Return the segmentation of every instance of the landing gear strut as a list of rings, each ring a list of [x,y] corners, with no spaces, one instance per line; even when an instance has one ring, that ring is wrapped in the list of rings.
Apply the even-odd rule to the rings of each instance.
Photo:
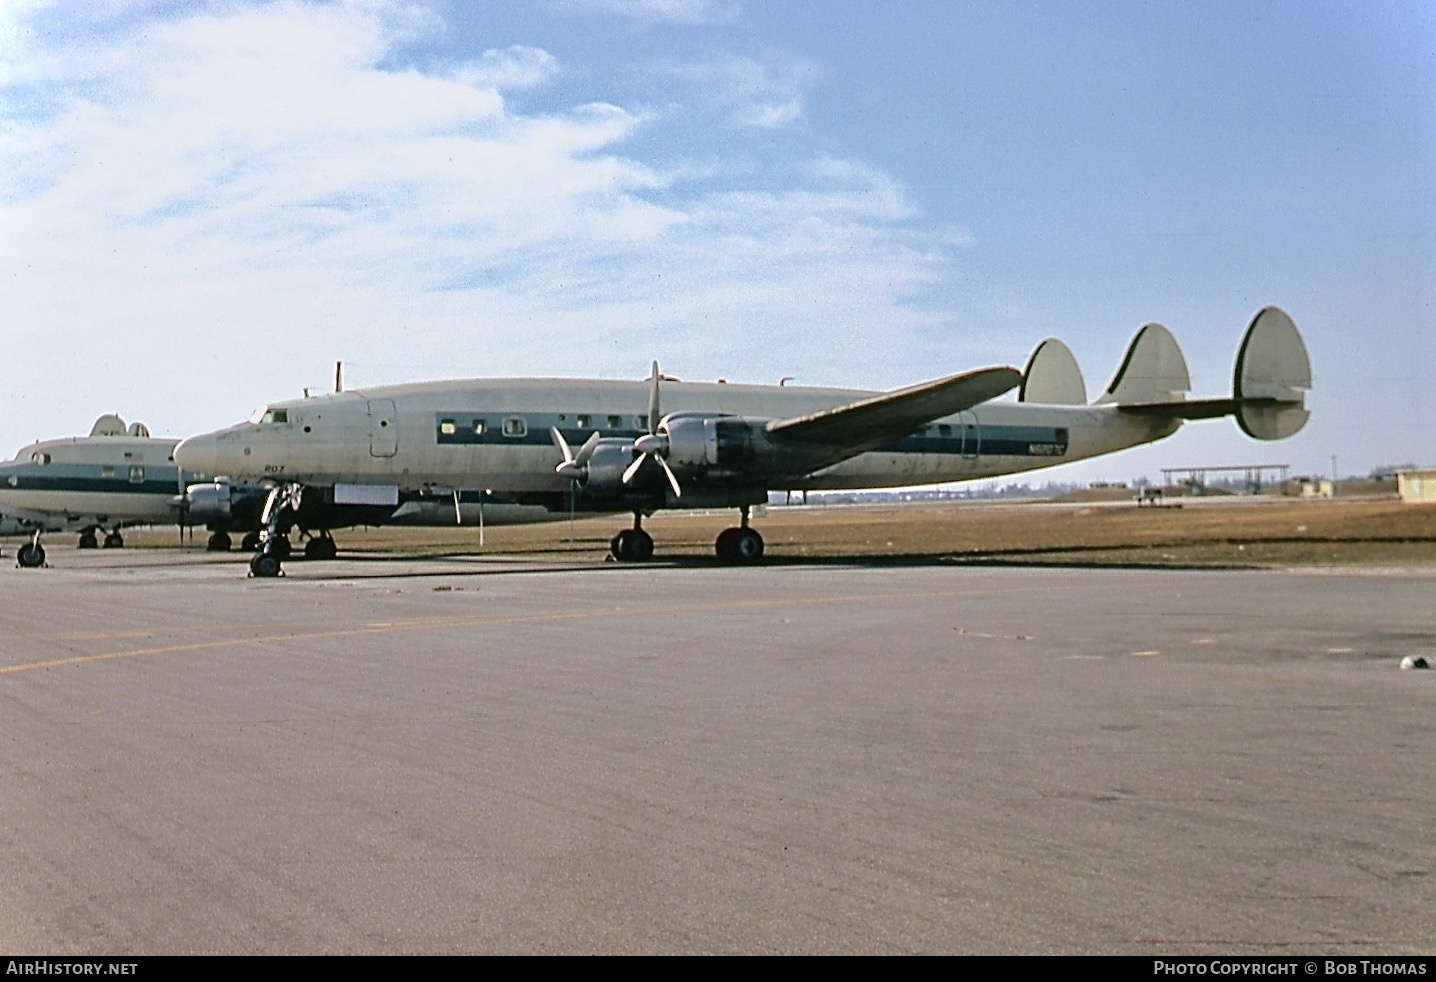
[[[261,519],[265,527],[262,536],[262,545],[250,562],[250,572],[253,577],[268,578],[280,576],[283,560],[289,556],[290,544],[286,534],[294,524],[304,487],[299,484],[285,484],[274,488],[269,495]]]
[[[642,516],[640,512],[634,512],[634,528],[621,530],[610,540],[610,554],[616,560],[622,562],[646,562],[652,558],[654,546],[652,537],[641,528]]]

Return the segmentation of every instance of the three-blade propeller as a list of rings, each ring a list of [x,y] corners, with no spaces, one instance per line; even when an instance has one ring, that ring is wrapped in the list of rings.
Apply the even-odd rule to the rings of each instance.
[[[556,473],[576,482],[583,480],[586,476],[588,463],[601,439],[600,433],[596,431],[588,438],[575,456],[558,428],[552,426],[551,433],[552,440],[563,455],[563,461],[556,466]]]
[[[661,377],[657,360],[652,363],[650,383],[648,415],[649,433],[635,440],[634,449],[639,454],[625,470],[622,476],[623,484],[629,484],[648,458],[659,464],[676,498],[681,497],[682,491],[676,476],[666,461],[669,445],[667,436],[658,432],[661,420],[659,387]]]

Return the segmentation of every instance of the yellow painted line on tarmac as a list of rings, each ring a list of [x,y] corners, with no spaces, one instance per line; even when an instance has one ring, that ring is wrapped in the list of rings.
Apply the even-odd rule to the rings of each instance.
[[[1159,656],[1160,652],[1155,650],[1151,650],[1147,651],[1139,651],[1131,653],[1132,657],[1152,657]]]
[[[121,659],[298,641],[331,639],[419,630],[434,630],[615,617],[642,617],[655,615],[856,603],[860,602],[931,599],[1034,592],[1029,585],[1018,588],[993,590],[988,588],[899,594],[885,593],[857,594],[823,597],[787,598],[638,607],[601,607],[575,611],[555,611],[499,616],[460,617],[373,622],[361,626],[309,632],[300,631],[250,637],[221,639],[59,658],[1,667],[0,676],[51,668]],[[1075,589],[1079,587],[1053,587],[1048,590]]]

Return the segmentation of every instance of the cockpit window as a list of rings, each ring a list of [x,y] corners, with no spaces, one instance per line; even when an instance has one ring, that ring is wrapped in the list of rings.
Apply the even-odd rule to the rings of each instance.
[[[285,424],[289,422],[287,410],[282,408],[272,409],[266,405],[258,408],[248,417],[248,422],[255,424]]]
[[[51,456],[49,453],[39,452],[34,452],[31,456],[31,461],[38,464],[45,465],[49,464],[51,461]]]

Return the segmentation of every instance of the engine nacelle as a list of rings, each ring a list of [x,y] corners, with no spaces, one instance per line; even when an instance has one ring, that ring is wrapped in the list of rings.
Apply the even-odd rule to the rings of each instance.
[[[607,438],[599,441],[587,463],[585,475],[580,482],[582,487],[591,494],[606,495],[621,493],[627,489],[623,481],[623,473],[634,460],[633,440],[625,438]]]
[[[768,445],[765,427],[767,420],[756,420],[733,416],[670,416],[659,426],[659,432],[668,439],[667,462],[678,472],[705,472],[725,475],[741,473],[752,466],[760,452]]]
[[[231,504],[231,485],[226,479],[210,482],[193,484],[186,487],[185,498],[187,505],[187,520],[194,524],[220,523],[229,521],[232,515]]]

